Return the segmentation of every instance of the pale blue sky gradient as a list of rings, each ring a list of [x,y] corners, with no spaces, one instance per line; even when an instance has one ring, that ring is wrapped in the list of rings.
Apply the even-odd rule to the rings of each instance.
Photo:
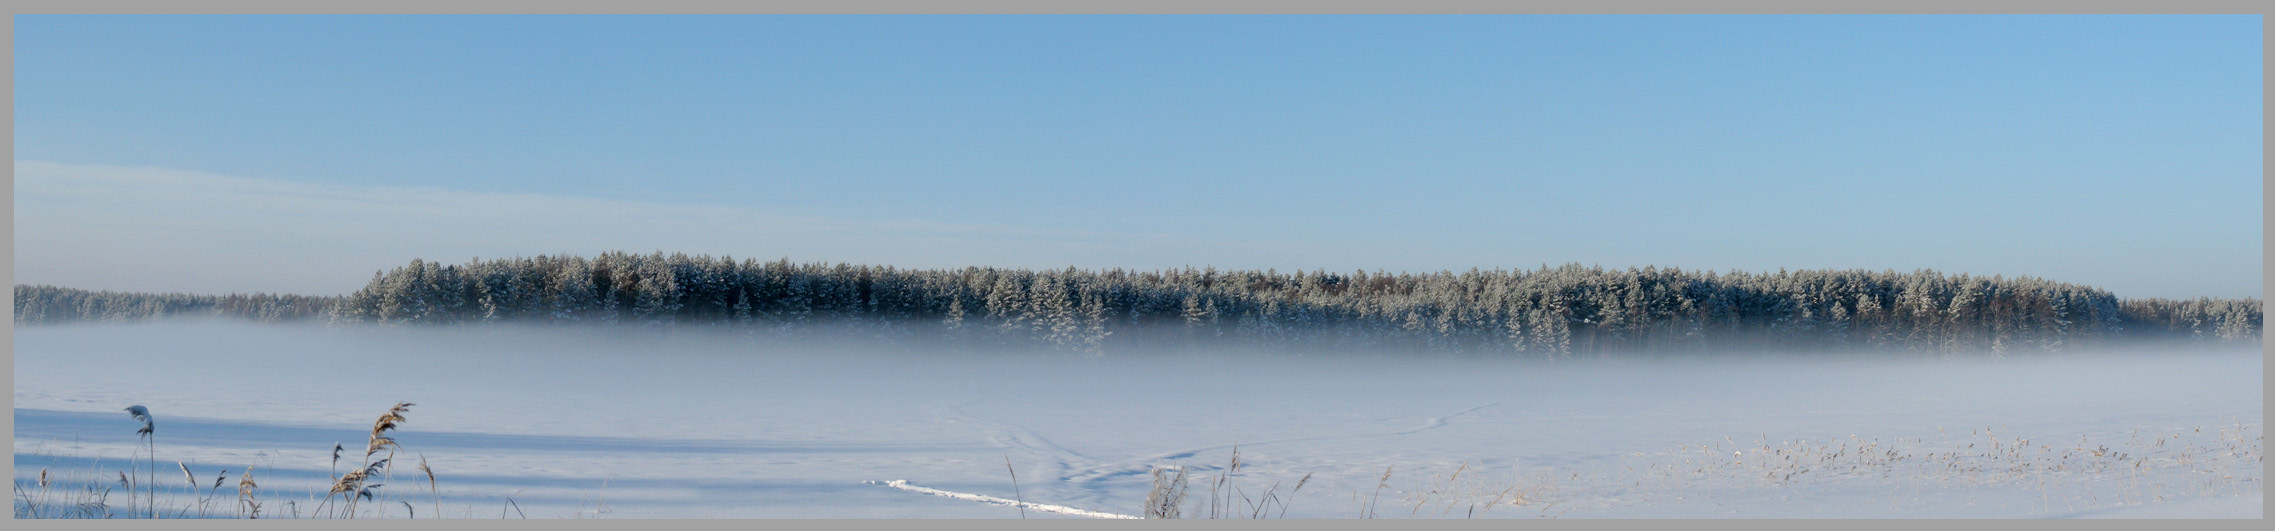
[[[413,256],[440,260],[623,248],[916,266],[1250,267],[1411,270],[1525,268],[1568,262],[1697,269],[1860,268],[2029,275],[2104,286],[2123,296],[2262,296],[2262,25],[2260,16],[1474,16],[320,17],[16,16],[16,280],[95,288],[340,293]],[[511,200],[561,221],[517,220],[512,231],[441,227],[496,218],[437,206],[417,230],[391,231],[377,206],[352,223],[319,210],[232,217],[293,196],[201,200],[240,208],[154,207],[184,193],[46,209],[95,176],[124,169],[216,179],[161,179],[172,186],[260,191],[309,185],[347,196],[428,197],[441,204]],[[791,217],[834,227],[825,231],[657,220],[677,207],[720,213],[710,223]],[[105,229],[86,227],[107,208],[173,216]],[[564,210],[593,200],[629,206],[579,216]],[[134,261],[155,237],[180,250]],[[337,226],[332,232],[282,232],[278,225]],[[586,236],[614,219],[624,234]]]

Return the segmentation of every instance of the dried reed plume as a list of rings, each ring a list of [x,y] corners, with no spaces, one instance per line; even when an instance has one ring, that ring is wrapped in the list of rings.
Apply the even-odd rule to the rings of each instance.
[[[196,487],[199,485],[194,475],[184,463],[177,461],[177,465],[184,475],[185,481],[191,492],[195,492]],[[186,513],[188,507],[184,507],[181,513]],[[176,518],[180,517],[179,513]]]
[[[376,477],[392,476],[389,464],[401,447],[396,441],[386,435],[408,420],[404,415],[414,403],[398,402],[379,417],[374,423],[370,433],[363,467],[339,477],[327,497],[327,503],[334,495],[345,495],[347,516],[353,519],[355,507],[360,499],[378,501],[372,492],[384,483],[366,483]],[[370,459],[381,449],[388,449],[387,457],[374,461]],[[335,462],[342,447],[335,444]],[[383,504],[380,509],[382,517],[385,510]]]
[[[395,457],[396,451],[402,449],[393,438],[385,436],[386,433],[395,429],[399,423],[408,422],[404,414],[415,404],[406,402],[398,402],[374,422],[369,443],[367,447],[367,459],[378,450],[382,448],[388,449],[387,458],[379,461],[378,463],[390,462]],[[391,480],[392,467],[383,468],[383,474]],[[385,506],[381,505],[378,509],[380,517],[384,517]]]
[[[1180,508],[1188,489],[1188,477],[1186,467],[1176,466],[1173,474],[1167,469],[1157,467],[1152,470],[1153,485],[1145,503],[1144,516],[1149,519],[1176,519],[1180,517]]]
[[[396,442],[385,434],[395,429],[399,423],[408,422],[403,415],[409,408],[416,404],[399,402],[376,420],[370,433],[370,441],[367,447],[367,458],[384,448],[396,447]]]
[[[334,496],[339,496],[347,502],[344,508],[348,517],[354,517],[355,501],[374,498],[373,490],[382,487],[382,483],[365,483],[373,476],[377,474],[386,466],[387,460],[381,459],[362,468],[355,469],[341,476],[328,491],[325,503],[329,504]]]
[[[260,506],[254,493],[258,486],[254,479],[254,468],[249,466],[242,474],[238,483],[239,504],[239,514],[250,519],[259,519]]]
[[[150,435],[154,434],[154,421],[148,410],[144,406],[138,405],[133,405],[124,409],[135,420],[142,422],[143,426],[136,432],[140,435]]]
[[[340,476],[327,493],[333,495],[356,492],[361,488],[367,474],[367,469],[359,468]]]

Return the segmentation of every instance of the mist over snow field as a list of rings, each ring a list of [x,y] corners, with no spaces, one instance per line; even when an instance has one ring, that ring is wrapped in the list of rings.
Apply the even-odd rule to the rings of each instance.
[[[1993,360],[1851,355],[1535,361],[1357,353],[1306,356],[1179,353],[1060,355],[945,352],[918,345],[794,344],[684,328],[674,333],[497,327],[325,327],[203,322],[21,327],[15,330],[14,473],[19,493],[43,471],[81,481],[121,470],[140,444],[124,407],[143,404],[154,414],[160,502],[196,503],[174,461],[205,477],[255,464],[266,516],[306,515],[323,497],[334,442],[357,462],[373,419],[397,402],[416,403],[394,435],[411,461],[423,454],[437,477],[436,501],[405,463],[382,489],[390,519],[406,516],[403,501],[425,517],[589,517],[1020,518],[1014,499],[1070,511],[1026,510],[1031,519],[1142,514],[1155,466],[1185,465],[1193,478],[1183,516],[1208,517],[1211,486],[1238,447],[1240,466],[1219,495],[1218,513],[1316,518],[1428,518],[1813,517],[2262,517],[2263,355],[2255,350],[2044,354]]]

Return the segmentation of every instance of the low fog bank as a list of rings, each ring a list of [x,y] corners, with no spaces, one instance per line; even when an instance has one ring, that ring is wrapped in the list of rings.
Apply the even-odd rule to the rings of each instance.
[[[1036,342],[979,329],[950,333],[873,321],[816,320],[792,326],[748,327],[725,324],[547,324],[510,321],[437,325],[330,323],[319,320],[257,322],[211,315],[178,315],[131,322],[71,322],[17,328],[21,331],[115,331],[129,335],[170,334],[217,337],[237,335],[309,338],[320,341],[476,349],[494,356],[564,355],[581,356],[592,354],[681,357],[731,356],[836,359],[851,355],[930,360],[959,357],[959,362],[1094,363],[1116,360],[1182,360],[1216,362],[1250,359],[1277,365],[1308,360],[1434,362],[1474,361],[1549,366],[1621,360],[1663,362],[1687,360],[1743,361],[1914,360],[2017,360],[2139,356],[2160,357],[2185,354],[2258,351],[2262,345],[2200,336],[2109,340],[2048,348],[1885,348],[1831,345],[1783,344],[1771,341],[1551,353],[1488,345],[1447,345],[1354,341],[1345,333],[1286,333],[1268,342],[1173,324],[1131,324],[1110,333],[1111,349],[1092,344]]]
[[[666,331],[538,327],[335,327],[172,321],[148,324],[35,327],[16,330],[14,394],[18,475],[95,456],[117,462],[137,447],[126,405],[145,405],[158,417],[160,461],[279,470],[278,485],[320,481],[332,443],[356,447],[375,416],[397,401],[418,403],[394,437],[445,473],[444,497],[496,512],[499,496],[519,491],[560,502],[544,514],[564,516],[610,481],[610,503],[644,516],[1017,516],[861,483],[905,478],[915,485],[1010,498],[1003,461],[1015,463],[1028,499],[1130,514],[1142,502],[1152,465],[1222,465],[1236,444],[1255,478],[1278,480],[1318,473],[1295,515],[1348,516],[1338,501],[1395,464],[1400,488],[1466,464],[1481,477],[1571,473],[1566,496],[1595,496],[1606,514],[1697,516],[1721,512],[1619,513],[1634,497],[1584,489],[1626,484],[1624,461],[1727,440],[1917,440],[1922,448],[1990,433],[2055,441],[2111,441],[2210,426],[2258,426],[2263,415],[2263,355],[2241,350],[2155,349],[1990,358],[1798,354],[1532,359],[1380,352],[1251,352],[1227,348],[1091,354],[1041,351],[951,352],[883,337],[760,337],[687,327]],[[799,493],[833,492],[837,502]]]
[[[1990,386],[1999,393],[2056,395],[2137,387],[2143,382],[2199,388],[2213,381],[2242,381],[2257,396],[2259,352],[2226,345],[2133,346],[2058,353],[1892,353],[1886,352],[1712,351],[1541,359],[1516,355],[1409,351],[1285,351],[1219,346],[1097,354],[1030,348],[988,350],[817,330],[785,334],[754,334],[741,330],[572,328],[506,325],[467,327],[338,327],[182,320],[136,325],[69,325],[16,330],[16,384],[19,407],[61,407],[48,396],[105,396],[136,403],[135,393],[219,401],[265,397],[296,404],[425,401],[419,390],[498,398],[506,403],[625,400],[656,396],[757,395],[824,398],[857,391],[847,385],[889,387],[959,396],[1012,393],[1035,397],[1095,395],[1117,387],[1137,396],[1206,393],[1229,387],[1253,390],[1304,388],[1354,392],[1408,392],[1454,396],[1503,388],[1550,389],[1592,385],[1576,393],[1545,393],[1544,399],[1568,396],[1650,396],[1676,389],[1725,389],[1733,396],[1803,396],[1881,383],[1905,387],[1896,398],[1920,400],[1988,391],[1942,384],[1962,380]]]

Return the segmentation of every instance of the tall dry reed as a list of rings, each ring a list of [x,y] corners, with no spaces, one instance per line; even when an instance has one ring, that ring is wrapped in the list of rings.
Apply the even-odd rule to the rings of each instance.
[[[145,444],[148,452],[148,479],[145,483],[148,489],[148,495],[144,505],[148,508],[148,518],[156,518],[155,497],[154,420],[147,408],[141,405],[133,405],[124,409],[133,419],[142,422],[142,427],[136,432]],[[134,501],[130,497],[130,511],[131,513]],[[129,485],[130,495],[132,491]]]

